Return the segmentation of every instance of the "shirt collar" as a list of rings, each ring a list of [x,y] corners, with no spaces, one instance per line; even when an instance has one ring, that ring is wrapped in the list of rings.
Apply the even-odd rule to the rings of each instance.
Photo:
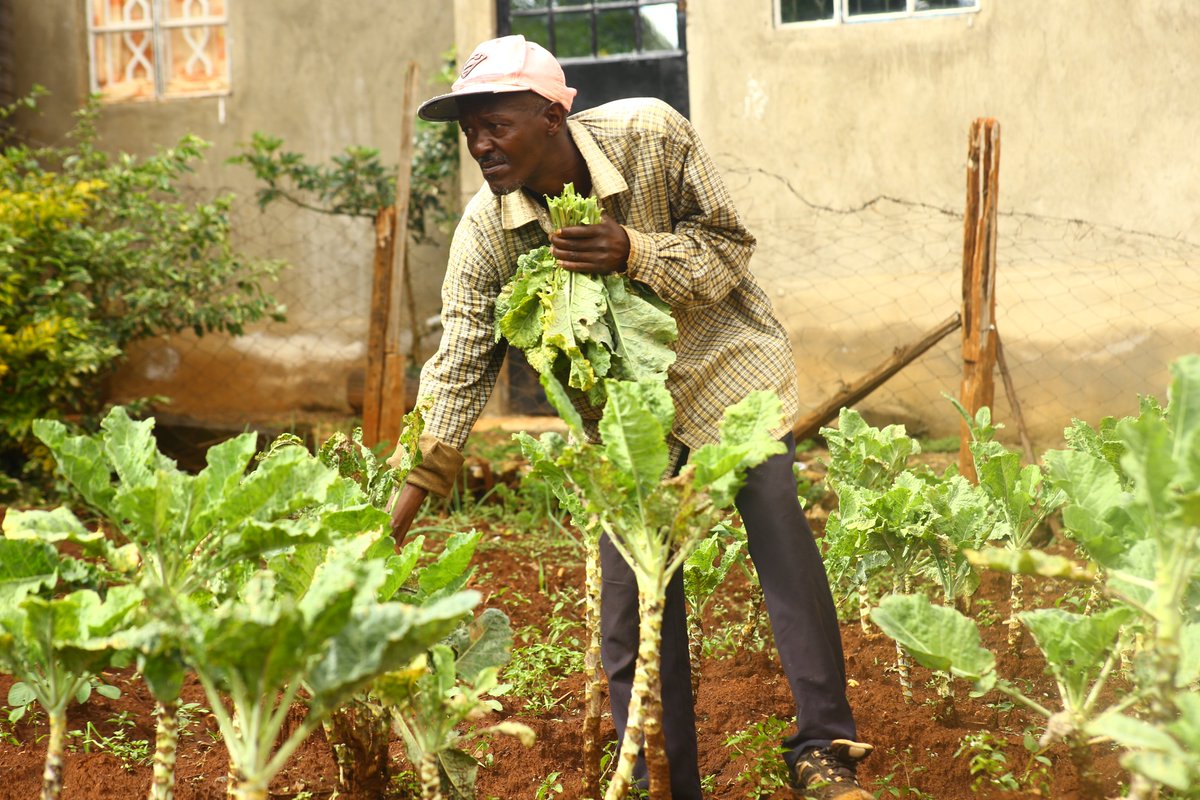
[[[593,192],[603,207],[605,198],[628,191],[628,184],[597,144],[591,133],[583,124],[568,118],[567,125],[570,136],[583,157],[592,180]],[[500,197],[502,227],[506,230],[514,230],[531,222],[538,222],[549,233],[549,217],[546,211],[523,191],[515,191]]]

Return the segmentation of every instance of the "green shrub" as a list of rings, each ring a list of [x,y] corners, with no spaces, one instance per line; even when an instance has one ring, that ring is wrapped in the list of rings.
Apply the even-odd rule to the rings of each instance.
[[[76,114],[76,123],[62,144],[44,147],[16,144],[0,152],[0,463],[5,473],[39,472],[30,427],[34,418],[94,417],[103,404],[103,381],[133,341],[190,329],[198,335],[211,332],[242,333],[246,324],[267,317],[282,319],[283,311],[262,289],[282,265],[276,262],[253,261],[235,252],[230,242],[230,195],[203,202],[186,197],[181,187],[209,144],[191,135],[144,158],[106,153],[97,146],[98,103],[94,98]],[[34,104],[39,91],[0,112],[0,120]]]

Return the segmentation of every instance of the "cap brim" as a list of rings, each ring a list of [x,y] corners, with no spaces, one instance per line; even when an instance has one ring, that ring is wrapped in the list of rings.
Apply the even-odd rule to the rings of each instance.
[[[418,116],[422,119],[433,122],[450,122],[459,120],[459,110],[457,102],[457,98],[469,95],[533,91],[530,87],[507,84],[484,83],[467,86],[457,91],[432,98],[422,103],[417,112]]]

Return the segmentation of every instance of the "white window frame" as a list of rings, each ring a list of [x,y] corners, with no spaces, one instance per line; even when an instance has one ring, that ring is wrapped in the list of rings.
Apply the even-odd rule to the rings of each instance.
[[[150,18],[133,21],[120,21],[97,25],[95,12],[97,4],[102,4],[105,9],[104,17],[107,21],[108,0],[86,0],[86,9],[88,29],[89,80],[92,93],[101,92],[97,67],[96,38],[103,35],[112,38],[135,32],[149,32],[153,49],[154,96],[125,99],[101,97],[107,102],[144,102],[148,101],[227,96],[231,94],[233,77],[232,45],[229,28],[229,3],[235,0],[224,0],[224,14],[169,19],[166,9],[167,0],[135,0],[150,11]],[[167,87],[169,80],[171,33],[175,30],[185,30],[195,28],[222,28],[225,39],[225,53],[224,66],[228,84],[224,89],[192,92],[168,92]],[[105,49],[111,55],[114,49],[111,45]]]
[[[963,15],[977,13],[981,10],[982,0],[976,0],[973,6],[954,8],[941,8],[917,9],[918,0],[906,0],[906,8],[902,11],[886,13],[849,15],[847,11],[849,0],[833,0],[833,16],[829,19],[793,21],[786,22],[782,20],[782,0],[774,0],[774,20],[777,28],[820,27],[829,27],[846,24],[852,25],[899,20]]]

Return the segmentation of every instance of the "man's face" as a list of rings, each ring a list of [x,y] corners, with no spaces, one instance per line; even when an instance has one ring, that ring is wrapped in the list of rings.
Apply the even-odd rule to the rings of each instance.
[[[549,139],[547,121],[544,112],[550,102],[531,92],[515,92],[470,96],[459,99],[459,123],[467,139],[469,152],[480,166],[484,178],[495,195],[508,194],[526,185],[539,169]]]

